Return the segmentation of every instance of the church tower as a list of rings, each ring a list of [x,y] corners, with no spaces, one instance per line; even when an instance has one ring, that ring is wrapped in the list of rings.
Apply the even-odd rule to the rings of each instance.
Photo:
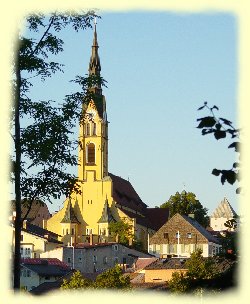
[[[80,128],[80,135],[79,142],[80,140],[79,157],[79,168],[78,175],[80,180],[87,181],[89,178],[95,180],[101,180],[108,175],[108,124],[106,110],[106,103],[105,98],[102,94],[102,88],[100,82],[101,70],[100,57],[99,59],[98,48],[99,48],[97,39],[96,22],[94,28],[94,35],[92,48],[92,52],[89,64],[89,75],[91,84],[89,89],[90,101],[83,104],[83,119]]]

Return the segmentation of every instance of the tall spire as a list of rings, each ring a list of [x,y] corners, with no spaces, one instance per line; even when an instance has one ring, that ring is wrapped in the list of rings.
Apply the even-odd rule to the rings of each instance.
[[[98,47],[99,49],[97,38],[96,23],[96,19],[95,17],[94,26],[94,35],[92,48],[92,52],[89,65],[89,73],[90,77],[92,75],[100,76],[101,67],[100,60],[98,53]]]

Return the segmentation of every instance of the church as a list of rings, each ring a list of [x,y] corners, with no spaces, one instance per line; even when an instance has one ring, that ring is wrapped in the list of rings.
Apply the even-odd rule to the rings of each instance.
[[[62,236],[62,240],[65,245],[69,243],[74,244],[89,242],[90,243],[98,243],[116,241],[110,237],[109,226],[111,222],[117,222],[121,220],[130,224],[132,228],[132,232],[137,240],[142,243],[142,248],[146,250],[148,246],[148,237],[153,235],[167,220],[169,215],[167,209],[157,208],[149,208],[141,199],[129,181],[108,172],[108,125],[106,107],[106,101],[102,91],[101,85],[96,85],[91,88],[94,97],[87,103],[83,104],[83,120],[80,124],[79,141],[79,153],[78,178],[83,182],[80,184],[81,194],[73,193],[65,200],[63,208],[45,222],[45,228]],[[95,23],[94,30],[94,34],[91,57],[89,64],[89,75],[101,76],[101,67],[98,49],[97,32]]]

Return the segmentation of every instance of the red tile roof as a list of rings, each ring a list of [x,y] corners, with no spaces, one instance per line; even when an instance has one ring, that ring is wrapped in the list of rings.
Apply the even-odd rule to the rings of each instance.
[[[44,264],[60,266],[61,267],[67,269],[70,267],[65,263],[56,258],[22,258],[21,261],[22,264],[27,265],[44,265]]]

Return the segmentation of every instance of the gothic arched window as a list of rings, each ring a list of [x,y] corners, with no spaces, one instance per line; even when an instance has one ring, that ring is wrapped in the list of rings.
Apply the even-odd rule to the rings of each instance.
[[[87,163],[90,164],[95,164],[95,145],[92,143],[91,143],[87,145]]]
[[[96,135],[96,123],[93,123],[92,126],[92,134],[95,135]]]
[[[86,125],[86,135],[89,136],[90,134],[90,125],[88,122]]]

